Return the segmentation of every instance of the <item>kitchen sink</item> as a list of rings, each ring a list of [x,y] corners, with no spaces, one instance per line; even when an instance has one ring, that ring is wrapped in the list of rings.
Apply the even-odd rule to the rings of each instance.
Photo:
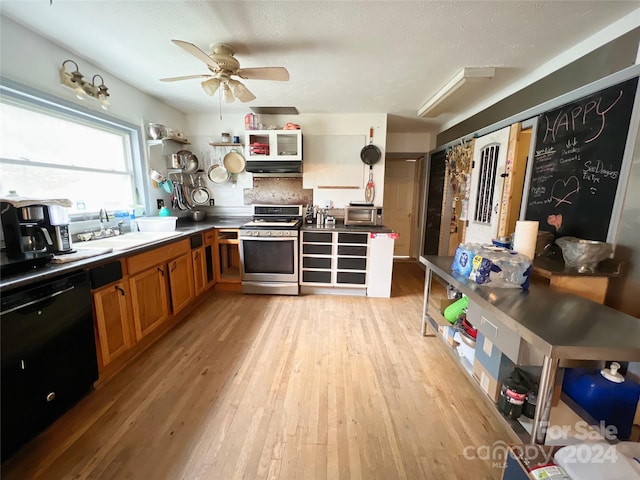
[[[126,250],[180,235],[180,232],[172,231],[167,232],[134,232],[112,237],[101,239],[97,239],[84,242],[73,242],[73,248],[78,250],[89,249],[107,249],[111,248],[115,251]]]

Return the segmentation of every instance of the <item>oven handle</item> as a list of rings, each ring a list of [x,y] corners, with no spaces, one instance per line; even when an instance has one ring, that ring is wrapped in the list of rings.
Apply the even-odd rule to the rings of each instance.
[[[26,302],[4,311],[0,312],[0,315],[5,315],[7,314],[41,302],[55,297],[62,294],[66,293],[74,289],[76,287],[72,284],[71,286],[61,290],[56,291],[48,295],[40,297],[31,301]]]
[[[297,241],[299,237],[295,236],[291,237],[292,236],[286,237],[252,237],[254,236],[248,237],[249,236],[245,237],[240,236],[240,241],[246,240],[267,241]]]

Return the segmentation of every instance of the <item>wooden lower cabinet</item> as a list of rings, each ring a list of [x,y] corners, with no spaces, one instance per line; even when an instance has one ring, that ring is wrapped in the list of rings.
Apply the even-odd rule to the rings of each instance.
[[[179,319],[184,315],[195,298],[214,283],[214,249],[213,234],[207,244],[191,249],[189,240],[182,240],[122,259],[122,272],[108,284],[93,290],[96,342],[98,351],[100,375],[102,380],[112,375],[125,365],[140,352],[156,341]]]
[[[126,281],[122,280],[94,291],[93,296],[98,340],[98,351],[101,366],[105,367],[129,349],[132,345],[131,310],[129,287]]]
[[[129,281],[132,295],[132,307],[135,330],[136,340],[139,341],[145,336],[169,317],[168,286],[166,269],[166,265],[160,265],[149,269],[130,277]]]
[[[205,247],[201,247],[196,249],[192,250],[193,276],[194,280],[194,293],[196,296],[202,293],[208,285],[208,274],[207,269],[209,264],[207,261],[207,257],[205,251]]]
[[[171,302],[173,315],[177,314],[189,304],[195,296],[194,291],[194,280],[192,258],[190,254],[185,254],[169,262],[168,266]]]

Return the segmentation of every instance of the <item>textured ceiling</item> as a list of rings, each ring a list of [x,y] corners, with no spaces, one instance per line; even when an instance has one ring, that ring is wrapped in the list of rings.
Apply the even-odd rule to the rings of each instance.
[[[107,1],[11,1],[0,1],[0,12],[112,74],[186,113],[218,111],[220,99],[206,96],[197,79],[171,83],[160,82],[158,78],[209,73],[204,64],[169,41],[180,38],[208,51],[210,44],[225,43],[233,47],[242,67],[284,66],[290,71],[290,82],[250,80],[243,81],[258,99],[246,104],[223,105],[226,112],[247,112],[250,106],[296,106],[300,113],[390,113],[389,131],[413,131],[438,130],[438,126],[526,76],[561,53],[638,8],[640,3],[612,1],[501,1],[497,2],[411,1],[275,1]],[[417,118],[419,107],[464,66],[490,66],[498,68],[494,79],[475,85],[472,95],[466,93],[464,106],[456,103],[455,97],[446,105],[450,111],[430,120]]]

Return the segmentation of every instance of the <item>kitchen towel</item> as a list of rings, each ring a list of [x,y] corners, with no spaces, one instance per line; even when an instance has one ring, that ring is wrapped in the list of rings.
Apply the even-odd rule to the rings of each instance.
[[[527,256],[533,261],[535,253],[539,223],[538,221],[517,221],[513,238],[513,244],[512,249],[517,252]]]
[[[110,253],[114,250],[112,248],[92,249],[85,249],[83,248],[73,253],[58,255],[54,255],[50,263],[56,264],[60,264],[67,263],[108,253]]]

